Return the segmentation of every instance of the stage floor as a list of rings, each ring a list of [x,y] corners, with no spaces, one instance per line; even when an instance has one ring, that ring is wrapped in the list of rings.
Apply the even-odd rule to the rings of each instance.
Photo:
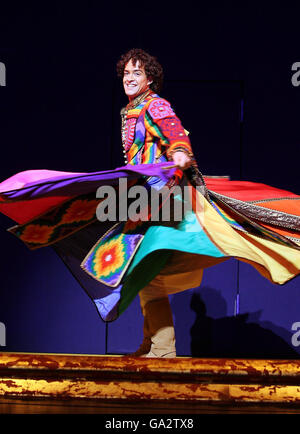
[[[155,359],[114,356],[14,353],[1,352],[0,357],[0,413],[96,413],[115,414],[142,413],[147,414],[176,413],[300,413],[300,360],[260,360],[230,359],[206,359],[183,357],[171,359]]]
[[[149,403],[141,402],[130,402],[92,401],[84,399],[72,399],[68,400],[48,399],[32,399],[18,398],[14,399],[6,398],[0,398],[0,414],[26,414],[30,415],[39,414],[75,414],[126,415],[130,414],[135,415],[141,414],[148,415],[175,415],[208,414],[286,414],[300,414],[300,405],[274,404],[273,405],[262,403],[249,404],[236,403],[219,404],[215,402],[210,403],[204,402],[199,402],[192,404],[188,403],[154,402]]]

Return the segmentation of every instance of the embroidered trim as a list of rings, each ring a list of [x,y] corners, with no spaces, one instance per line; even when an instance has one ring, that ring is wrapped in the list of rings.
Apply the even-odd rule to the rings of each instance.
[[[247,203],[256,204],[254,203],[269,202],[273,201],[288,200],[300,200],[300,198],[298,197],[282,197],[280,198],[263,199],[259,200],[247,201]],[[236,200],[238,200],[237,198]]]
[[[212,192],[216,197],[220,199],[234,207],[235,205],[241,209],[239,210],[248,215],[248,217],[257,219],[265,222],[266,223],[272,223],[278,226],[299,231],[300,231],[300,217],[298,216],[280,211],[274,210],[256,205],[251,202],[247,202],[225,196],[218,193]],[[288,219],[287,222],[278,220],[278,218],[284,219]]]
[[[257,223],[252,220],[246,215],[236,210],[233,206],[228,204],[223,198],[217,197],[216,193],[209,191],[209,194],[216,199],[217,203],[219,201],[232,212],[243,219],[245,223],[250,225],[255,231],[259,230],[258,231],[263,234],[268,238],[284,244],[295,248],[300,250],[300,247],[293,242],[285,236],[281,235],[276,232],[266,228],[258,223]],[[214,203],[211,201],[212,205]]]

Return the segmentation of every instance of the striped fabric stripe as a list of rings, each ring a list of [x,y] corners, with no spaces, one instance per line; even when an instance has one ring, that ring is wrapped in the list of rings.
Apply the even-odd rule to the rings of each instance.
[[[153,122],[153,121],[147,112],[145,114],[145,123],[148,133],[160,139],[164,145],[169,145],[169,141],[168,140],[163,134],[156,123]]]

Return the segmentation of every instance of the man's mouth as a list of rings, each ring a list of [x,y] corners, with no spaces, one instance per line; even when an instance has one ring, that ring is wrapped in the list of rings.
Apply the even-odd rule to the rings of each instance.
[[[136,84],[126,84],[127,87],[136,87]]]

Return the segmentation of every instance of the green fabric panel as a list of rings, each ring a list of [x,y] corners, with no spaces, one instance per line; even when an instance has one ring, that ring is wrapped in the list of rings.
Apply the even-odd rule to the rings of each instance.
[[[172,252],[165,250],[161,250],[150,253],[135,267],[133,272],[127,276],[122,287],[121,294],[121,298],[120,303],[118,307],[118,315],[125,311],[141,289],[145,287],[161,270],[167,262]]]
[[[130,266],[121,291],[121,299],[119,307],[119,314],[125,310],[141,289],[145,287],[160,271],[164,266],[173,251],[178,251],[216,257],[223,257],[225,256],[213,243],[202,229],[198,222],[194,213],[192,213],[182,221],[177,228],[160,226],[153,226],[148,229],[140,246]]]

